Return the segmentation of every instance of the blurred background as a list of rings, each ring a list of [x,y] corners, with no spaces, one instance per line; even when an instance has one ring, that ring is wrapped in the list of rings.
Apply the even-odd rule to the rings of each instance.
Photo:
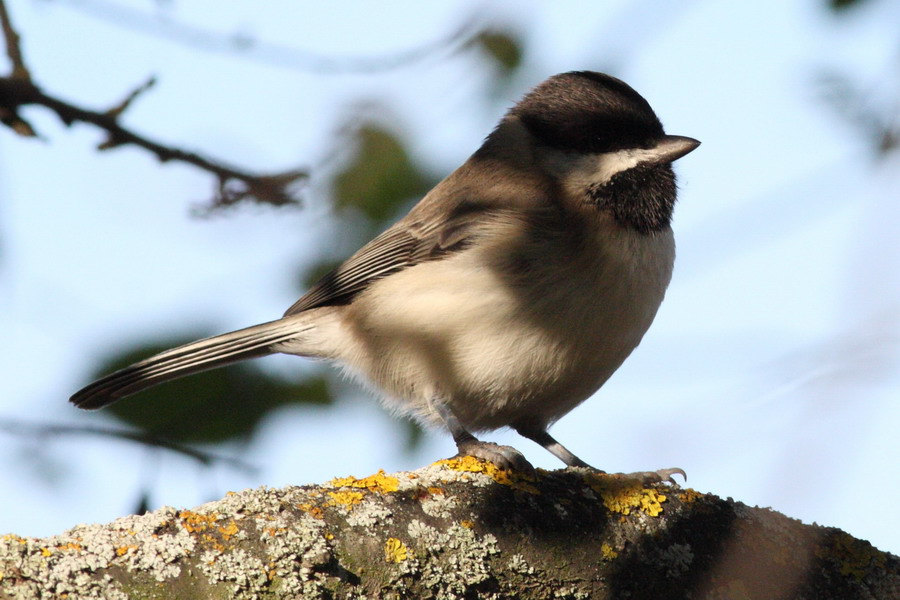
[[[551,433],[585,460],[610,472],[678,466],[687,470],[691,487],[845,530],[900,554],[900,519],[893,502],[900,493],[900,241],[900,4],[894,0],[767,0],[751,3],[632,1],[544,3],[532,1],[328,2],[185,0],[6,0],[31,75],[46,94],[103,113],[153,76],[156,82],[122,112],[120,122],[151,139],[256,173],[304,172],[289,188],[298,203],[276,206],[248,198],[216,203],[217,177],[192,165],[159,161],[144,149],[128,145],[97,151],[107,136],[91,125],[67,126],[41,105],[19,109],[40,137],[24,137],[0,127],[0,527],[0,531],[39,537],[167,504],[187,508],[246,487],[319,483],[333,477],[417,468],[456,452],[450,437],[391,418],[370,395],[328,367],[294,357],[276,357],[163,386],[96,413],[79,412],[66,399],[99,373],[177,343],[277,318],[321,274],[404,213],[421,194],[466,159],[512,103],[550,74],[577,69],[603,70],[627,81],[649,100],[670,133],[698,137],[704,145],[676,165],[682,191],[674,220],[679,256],[666,300],[643,344],[598,394],[557,423]],[[483,437],[517,446],[539,468],[561,467],[549,453],[508,431]]]

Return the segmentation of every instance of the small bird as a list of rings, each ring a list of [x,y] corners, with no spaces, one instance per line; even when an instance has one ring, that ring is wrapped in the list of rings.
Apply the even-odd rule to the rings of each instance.
[[[280,353],[330,360],[380,390],[389,409],[450,431],[461,455],[476,456],[508,469],[529,470],[531,465],[515,448],[478,440],[472,433],[509,427],[545,448],[568,466],[590,467],[551,436],[547,428],[598,390],[637,346],[656,315],[672,275],[675,241],[670,224],[678,188],[671,163],[697,148],[699,140],[667,134],[647,101],[623,81],[600,72],[580,71],[554,75],[536,87],[509,110],[479,148],[464,164],[433,188],[408,214],[312,286],[280,319],[190,343],[156,355],[97,380],[71,397],[79,408],[96,409],[159,383],[242,360]],[[665,481],[680,468],[638,474]]]

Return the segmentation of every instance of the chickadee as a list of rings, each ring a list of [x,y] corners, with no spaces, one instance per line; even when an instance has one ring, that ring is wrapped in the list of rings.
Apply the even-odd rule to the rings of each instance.
[[[316,283],[281,319],[179,346],[109,375],[78,391],[70,400],[80,408],[95,409],[165,381],[250,358],[283,353],[330,360],[379,388],[391,409],[450,431],[461,455],[477,456],[505,468],[527,469],[531,466],[515,448],[477,440],[471,432],[510,427],[548,450],[568,466],[589,466],[549,435],[546,428],[597,391],[638,345],[659,308],[673,271],[674,243],[670,222],[676,198],[676,179],[670,163],[694,150],[701,142],[688,137],[667,135],[648,102],[627,84],[603,73],[584,71],[559,74],[543,82],[510,109],[479,149],[400,220]],[[680,469],[664,469],[655,473],[665,480]]]

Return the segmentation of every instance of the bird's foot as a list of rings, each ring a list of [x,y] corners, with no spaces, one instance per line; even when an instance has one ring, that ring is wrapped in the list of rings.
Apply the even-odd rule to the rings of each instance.
[[[500,445],[471,438],[458,442],[458,457],[467,456],[472,456],[492,463],[496,466],[506,470],[530,473],[534,473],[534,468],[520,452],[511,446]]]
[[[664,483],[670,483],[674,485],[680,485],[673,477],[676,474],[681,475],[686,482],[687,477],[685,471],[680,468],[667,468],[655,471],[651,471],[627,473],[617,473],[613,475],[628,479],[640,480],[643,484]]]

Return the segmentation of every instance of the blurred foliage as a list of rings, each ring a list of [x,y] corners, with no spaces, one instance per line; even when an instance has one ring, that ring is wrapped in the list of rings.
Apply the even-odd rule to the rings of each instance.
[[[861,77],[860,73],[837,67],[819,68],[815,81],[822,99],[854,132],[873,152],[875,159],[881,159],[896,152],[900,146],[900,103],[895,86],[890,83],[891,77]],[[865,0],[829,0],[829,7],[840,15],[843,9],[862,5]],[[896,61],[891,74],[898,73]]]
[[[900,104],[896,100],[878,101],[878,96],[872,93],[872,84],[866,84],[855,81],[849,74],[835,70],[823,70],[818,76],[818,84],[821,89],[823,99],[842,119],[854,129],[856,133],[873,151],[876,158],[882,158],[895,151],[900,145]]]
[[[518,40],[509,33],[489,30],[485,30],[472,41],[497,64],[503,69],[505,75],[509,75],[522,65],[523,49]]]
[[[334,401],[323,376],[314,377],[300,381],[290,381],[265,373],[254,360],[168,382],[115,403],[108,410],[118,419],[149,434],[180,443],[214,443],[248,439],[254,435],[260,422],[273,410],[289,405],[328,405]],[[414,163],[406,146],[390,126],[365,120],[362,125],[355,127],[350,145],[356,149],[332,180],[334,219],[348,225],[340,228],[345,235],[357,238],[342,241],[356,248],[364,245],[373,233],[389,226],[405,206],[425,194],[435,180]],[[177,338],[150,345],[140,345],[119,353],[98,369],[98,376],[117,370],[156,353],[204,337],[200,335],[181,334]],[[323,260],[311,266],[304,265],[307,286],[338,265],[332,259]],[[404,429],[405,448],[413,450],[422,439],[422,430],[414,422],[404,421],[397,424]]]
[[[429,179],[412,163],[408,151],[398,137],[379,124],[368,122],[358,128],[355,141],[357,150],[353,159],[335,177],[333,183],[334,204],[339,208],[356,207],[369,219],[378,222],[393,218],[403,202],[425,194],[429,188]]]
[[[864,0],[828,0],[828,4],[831,9],[835,11],[838,11],[855,6],[857,6],[864,3]]]
[[[254,363],[241,363],[236,365],[202,373],[163,384],[117,402],[108,409],[117,419],[150,434],[178,443],[209,443],[248,439],[255,431],[261,420],[274,409],[288,405],[326,405],[332,402],[325,380],[318,376],[299,382],[288,381],[264,372]],[[158,344],[137,346],[117,355],[97,371],[99,376],[126,366],[161,351],[198,339],[191,337],[172,339]]]
[[[355,248],[362,247],[375,234],[390,226],[407,205],[423,197],[438,181],[412,160],[411,155],[400,135],[392,132],[400,126],[385,124],[383,116],[379,122],[364,118],[359,125],[341,128],[352,131],[353,140],[339,140],[339,144],[355,148],[353,154],[333,177],[331,200],[336,209],[333,214],[334,220],[347,226],[340,228],[345,234],[356,238],[342,241]],[[304,290],[342,262],[327,259],[303,270]],[[416,422],[406,419],[397,422],[405,431],[405,449],[413,451],[423,439],[423,431]],[[361,120],[354,116],[349,119],[352,124]],[[360,228],[359,218],[365,221]]]
[[[300,279],[301,283],[301,289],[304,290],[308,289],[322,278],[328,274],[342,263],[343,259],[338,260],[323,260],[309,268],[304,270]]]

